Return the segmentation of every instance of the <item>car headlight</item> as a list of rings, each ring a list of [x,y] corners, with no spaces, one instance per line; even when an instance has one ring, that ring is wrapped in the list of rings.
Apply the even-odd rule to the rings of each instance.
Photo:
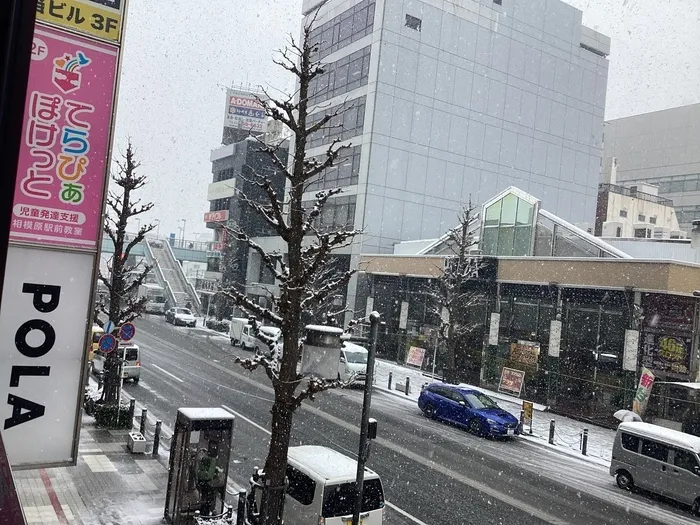
[[[496,421],[488,418],[486,420],[489,425],[494,426],[498,425],[500,424]]]

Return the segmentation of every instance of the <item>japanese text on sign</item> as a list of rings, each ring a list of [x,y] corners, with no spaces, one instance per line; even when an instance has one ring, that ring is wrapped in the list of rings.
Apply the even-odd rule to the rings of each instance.
[[[37,19],[47,23],[71,29],[113,42],[119,42],[121,30],[121,16],[118,3],[115,9],[104,8],[94,4],[110,5],[106,2],[99,2],[75,0],[37,0]]]
[[[104,44],[90,42],[81,37],[62,34],[56,30],[36,26],[28,90],[25,107],[24,139],[21,147],[11,226],[11,239],[79,247],[95,247],[98,238],[102,192],[104,185],[109,126],[116,64],[116,49]]]

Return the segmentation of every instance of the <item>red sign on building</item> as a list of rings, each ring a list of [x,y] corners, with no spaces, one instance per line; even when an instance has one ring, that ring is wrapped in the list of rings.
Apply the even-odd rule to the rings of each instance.
[[[220,210],[218,211],[205,212],[204,217],[204,222],[209,223],[224,222],[228,220],[229,216],[229,210]]]

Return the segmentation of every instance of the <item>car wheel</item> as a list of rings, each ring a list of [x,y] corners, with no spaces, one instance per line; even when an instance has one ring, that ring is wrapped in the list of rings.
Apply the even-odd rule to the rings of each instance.
[[[230,343],[232,347],[235,347],[236,346],[235,341],[234,339],[230,339]]]
[[[435,419],[436,416],[435,409],[431,404],[426,404],[423,411],[424,415],[429,419]]]
[[[634,486],[633,478],[630,473],[625,470],[622,470],[617,472],[616,476],[616,480],[618,487],[624,490],[630,491]],[[696,500],[693,507],[698,504],[698,500]]]
[[[133,380],[134,384],[138,384],[140,379],[141,378],[134,378]]]
[[[481,435],[482,431],[481,424],[478,418],[474,417],[469,421],[468,425],[468,429],[470,433],[477,435]]]
[[[700,497],[694,501],[691,511],[695,516],[700,516]]]

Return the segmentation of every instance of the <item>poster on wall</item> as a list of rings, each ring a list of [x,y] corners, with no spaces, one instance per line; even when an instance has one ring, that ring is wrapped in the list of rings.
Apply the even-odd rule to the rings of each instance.
[[[6,451],[11,465],[28,467],[50,463],[72,463],[78,450],[74,445],[81,401],[80,390],[88,307],[90,296],[90,279],[78,277],[91,275],[95,254],[69,252],[25,247],[9,246],[2,298],[2,305],[13,305],[2,309],[0,320],[0,386],[0,419]]]
[[[406,364],[418,367],[422,367],[426,351],[424,348],[415,347],[411,346],[407,355]]]
[[[540,351],[540,347],[539,343],[520,340],[510,344],[510,360],[532,366],[536,366],[538,362]]]
[[[656,333],[648,331],[644,333],[642,347],[642,365],[647,368],[656,372],[666,372],[680,374],[689,374],[690,370],[692,342],[692,336],[669,335],[664,333]]]
[[[49,28],[36,25],[24,116],[23,133],[14,198],[10,237],[11,242],[24,242],[61,247],[96,249],[101,227],[101,211],[106,175],[106,160],[109,148],[111,118],[118,48]]]

